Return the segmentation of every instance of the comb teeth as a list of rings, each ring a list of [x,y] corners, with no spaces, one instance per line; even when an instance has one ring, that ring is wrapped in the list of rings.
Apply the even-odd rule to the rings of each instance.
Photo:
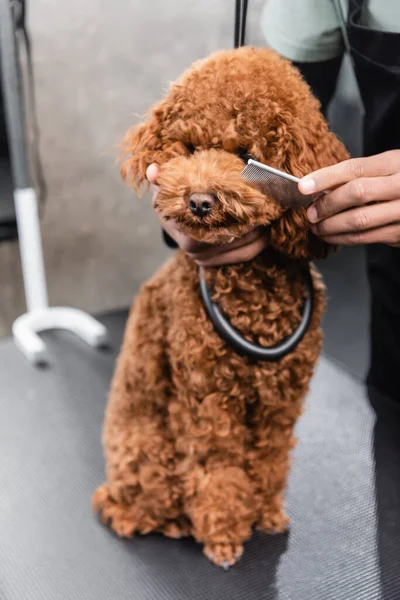
[[[284,173],[255,161],[251,160],[244,169],[241,174],[242,179],[255,186],[264,194],[270,197],[284,206],[291,207],[309,206],[311,200],[311,196],[306,196],[300,193],[297,186],[299,179],[291,175]]]

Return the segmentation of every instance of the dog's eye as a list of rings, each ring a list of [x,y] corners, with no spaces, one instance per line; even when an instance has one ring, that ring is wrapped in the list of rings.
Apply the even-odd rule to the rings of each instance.
[[[190,154],[194,154],[194,153],[196,149],[194,145],[192,144],[185,144],[186,149],[187,149]]]
[[[244,149],[239,151],[239,157],[247,164],[250,159],[253,159],[253,156],[246,150]]]

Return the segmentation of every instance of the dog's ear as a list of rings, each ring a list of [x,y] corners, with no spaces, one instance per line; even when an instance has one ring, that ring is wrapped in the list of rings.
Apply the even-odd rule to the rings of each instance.
[[[309,106],[310,112],[308,118],[304,115],[303,119],[294,120],[286,119],[284,114],[281,124],[280,135],[282,143],[280,147],[285,149],[282,158],[281,169],[300,177],[318,169],[332,165],[347,159],[349,155],[341,141],[329,130],[327,123],[318,109],[318,102],[313,98],[314,106]],[[271,229],[271,242],[273,246],[294,258],[304,258],[311,259],[324,258],[335,248],[327,244],[311,232],[305,209],[296,210],[289,210]]]
[[[283,167],[293,174],[300,177],[318,169],[332,165],[347,159],[349,155],[342,142],[329,129],[327,122],[319,111],[319,104],[317,100],[312,98],[314,106],[309,106],[310,114],[299,115],[296,120],[288,120],[282,123],[282,136],[291,141],[285,144],[286,149]]]
[[[126,182],[138,191],[142,185],[146,180],[146,172],[147,168],[151,163],[156,162],[160,164],[163,162],[162,143],[161,135],[163,118],[163,111],[159,108],[155,108],[147,121],[131,128],[127,133],[123,141],[121,151],[121,176]]]

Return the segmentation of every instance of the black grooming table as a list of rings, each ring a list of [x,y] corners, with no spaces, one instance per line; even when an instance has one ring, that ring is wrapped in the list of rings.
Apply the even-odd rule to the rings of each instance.
[[[288,510],[293,522],[290,534],[272,537],[258,534],[247,544],[244,559],[227,573],[211,565],[202,555],[200,547],[191,540],[175,541],[156,535],[121,541],[97,522],[90,509],[90,493],[103,479],[103,462],[100,435],[107,390],[126,315],[121,313],[103,319],[112,333],[113,351],[95,352],[65,333],[46,334],[46,341],[54,359],[52,368],[36,371],[25,360],[10,340],[0,342],[0,600],[225,600],[398,600],[400,596],[400,420],[397,411],[375,398],[380,408],[377,421],[360,384],[334,364],[323,358],[313,384],[306,411],[298,426],[300,442],[296,450],[287,498]]]

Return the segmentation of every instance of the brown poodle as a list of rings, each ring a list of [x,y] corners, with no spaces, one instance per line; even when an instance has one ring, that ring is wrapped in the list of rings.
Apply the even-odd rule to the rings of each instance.
[[[295,350],[276,362],[255,361],[238,354],[219,337],[205,312],[199,291],[199,268],[180,250],[141,290],[132,308],[113,381],[104,426],[104,442],[107,464],[107,482],[94,493],[93,506],[120,536],[158,532],[175,538],[191,535],[204,545],[204,552],[215,564],[226,567],[235,563],[243,553],[243,543],[250,538],[254,526],[267,533],[282,532],[289,526],[282,504],[294,441],[293,431],[321,348],[320,320],[324,307],[324,287],[314,270],[315,308],[309,329]],[[327,246],[310,233],[304,210],[287,210],[241,178],[244,154],[298,176],[348,158],[343,146],[328,129],[317,102],[296,69],[269,49],[246,48],[218,53],[193,65],[171,88],[164,100],[152,109],[149,119],[128,133],[123,175],[136,189],[144,183],[147,166],[156,161],[161,167],[155,209],[166,219],[175,219],[182,231],[195,239],[215,243],[227,242],[261,225],[269,239],[268,248],[254,261],[206,270],[205,277],[222,311],[246,339],[271,347],[290,334],[300,321],[305,292],[301,272],[310,260],[326,255]],[[198,200],[206,203],[205,215],[192,210]]]

